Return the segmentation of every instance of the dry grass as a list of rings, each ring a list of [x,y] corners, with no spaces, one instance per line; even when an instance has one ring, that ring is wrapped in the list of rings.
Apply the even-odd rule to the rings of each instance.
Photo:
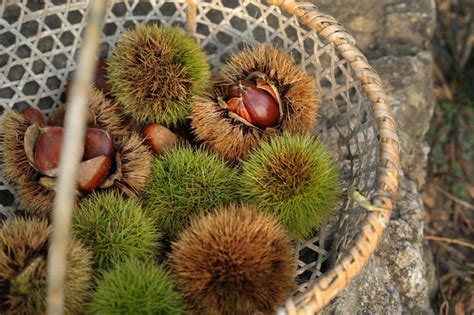
[[[472,50],[474,39],[473,24],[474,0],[437,0],[438,8],[438,27],[434,43],[435,65],[434,72],[435,80],[435,92],[438,102],[428,135],[431,148],[429,158],[427,183],[423,195],[426,212],[425,219],[425,237],[434,253],[438,288],[432,303],[438,314],[472,314],[474,310],[474,202],[474,176],[473,172],[474,158],[474,93],[472,86],[474,75],[474,57]]]

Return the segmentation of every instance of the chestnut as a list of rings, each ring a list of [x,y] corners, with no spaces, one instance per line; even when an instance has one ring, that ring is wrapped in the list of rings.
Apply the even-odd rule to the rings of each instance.
[[[227,62],[215,75],[213,79],[213,87],[196,97],[191,107],[191,129],[198,143],[204,143],[207,148],[232,162],[240,163],[255,149],[262,143],[270,141],[274,137],[282,133],[299,134],[313,133],[315,124],[318,118],[318,109],[322,100],[315,79],[306,73],[298,66],[296,61],[284,50],[268,44],[262,44],[257,47],[251,47],[245,48],[237,54],[232,55]],[[275,108],[269,111],[268,121],[251,123],[253,114],[248,108],[256,104],[244,103],[242,92],[250,89],[238,81],[249,81],[253,84],[251,90],[257,89],[261,95],[270,95],[278,106],[279,120],[276,124],[276,112]],[[267,105],[272,104],[271,99]]]
[[[99,156],[92,159],[83,162],[79,165],[77,185],[79,190],[83,192],[89,192],[98,187],[102,184],[109,174],[110,169],[112,164],[112,158],[109,156]]]
[[[61,127],[47,127],[40,130],[40,134],[38,138],[35,146],[34,155],[34,161],[37,168],[42,174],[53,177],[57,176],[61,153],[62,141],[63,141],[64,129]]]
[[[146,126],[142,132],[142,136],[145,138],[144,143],[157,155],[159,155],[174,147],[178,144],[179,140],[178,136],[171,131],[167,128],[161,125],[153,123]]]
[[[32,122],[30,123],[35,123],[40,127],[44,127],[46,124],[46,119],[44,115],[38,110],[34,108],[28,108],[21,111],[20,110],[20,114],[27,118]]]
[[[235,84],[229,87],[227,97],[226,104],[229,110],[251,125],[263,129],[271,127],[276,127],[279,123],[281,119],[281,104],[277,90],[262,76],[256,76],[255,83],[250,80],[240,80]]]
[[[105,130],[97,128],[89,127],[86,131],[86,136],[84,144],[84,151],[83,160],[89,160],[96,157],[103,155],[111,156],[114,152],[114,146],[113,141],[111,137]]]

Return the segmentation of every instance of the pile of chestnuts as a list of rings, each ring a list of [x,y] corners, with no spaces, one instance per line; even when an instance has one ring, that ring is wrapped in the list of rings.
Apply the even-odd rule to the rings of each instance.
[[[71,264],[85,267],[73,309],[87,310],[93,314],[145,313],[180,314],[189,310],[203,314],[242,314],[274,312],[295,289],[296,266],[294,242],[311,236],[329,219],[336,209],[339,178],[336,165],[322,143],[312,135],[318,116],[320,97],[314,79],[303,71],[285,51],[270,45],[246,48],[230,57],[213,75],[205,53],[193,39],[178,28],[140,24],[122,34],[110,58],[98,60],[95,77],[89,93],[87,122],[77,180],[77,195],[72,227],[73,236],[88,252],[87,259]],[[6,179],[18,185],[20,206],[30,215],[42,217],[42,230],[47,231],[58,183],[64,137],[64,119],[72,86],[70,81],[65,87],[65,104],[52,110],[47,118],[35,108],[5,113],[2,118],[3,129],[0,141],[4,149],[3,159]],[[45,293],[26,286],[20,296],[12,295],[19,276],[11,275],[4,283],[0,282],[0,313],[44,313]],[[2,245],[2,231],[0,226],[0,275],[9,271],[10,262],[2,264],[3,251],[37,242],[27,236],[29,231],[35,231],[35,220],[22,224],[6,223],[8,236],[21,226],[28,226],[17,244],[7,237]],[[31,262],[12,257],[19,270],[34,270]],[[46,286],[44,273],[29,275],[29,282]],[[32,248],[43,256],[47,235],[43,232],[42,245]]]
[[[114,150],[113,140],[107,132],[98,128],[87,128],[84,146],[82,149],[82,161],[79,166],[78,175],[77,186],[80,191],[89,192],[96,188],[101,186],[109,174],[111,169]],[[25,139],[25,145],[33,147],[25,148],[25,152],[34,152],[34,158],[30,160],[32,167],[36,169],[40,173],[50,178],[56,178],[59,172],[59,165],[61,153],[61,148],[63,144],[64,131],[64,127],[39,127],[32,125],[27,131]],[[40,181],[44,181],[43,177]]]

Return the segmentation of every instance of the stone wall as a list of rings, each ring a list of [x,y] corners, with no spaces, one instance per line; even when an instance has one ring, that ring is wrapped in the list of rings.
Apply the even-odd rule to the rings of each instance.
[[[317,0],[317,4],[321,10],[334,16],[344,24],[356,38],[358,44],[382,78],[391,103],[401,142],[401,171],[399,196],[389,225],[385,232],[381,245],[362,272],[355,280],[323,313],[330,314],[431,314],[432,310],[429,301],[429,280],[433,269],[430,260],[423,257],[431,255],[423,251],[423,206],[419,192],[425,180],[425,171],[428,147],[424,140],[433,111],[435,102],[432,85],[432,58],[430,45],[435,26],[435,0]]]

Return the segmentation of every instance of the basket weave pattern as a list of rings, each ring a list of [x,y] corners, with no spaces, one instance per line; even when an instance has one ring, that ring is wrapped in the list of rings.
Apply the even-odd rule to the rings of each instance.
[[[141,22],[151,22],[185,27],[193,35],[208,54],[211,65],[216,69],[232,54],[246,45],[254,46],[261,42],[271,43],[283,48],[295,58],[302,68],[315,77],[322,94],[321,118],[316,131],[330,147],[342,172],[344,193],[348,187],[356,188],[376,205],[386,208],[388,212],[369,212],[345,198],[341,203],[338,217],[307,241],[298,244],[298,287],[293,298],[288,299],[285,309],[289,314],[314,313],[326,305],[360,270],[376,247],[389,218],[397,188],[398,154],[399,146],[387,99],[378,76],[355,45],[355,41],[335,19],[320,12],[313,4],[276,0],[265,3],[248,0],[211,0],[196,3],[192,1],[109,1],[100,52],[103,58],[109,56],[121,32]],[[81,44],[81,34],[86,23],[87,1],[15,1],[7,1],[5,6],[0,7],[0,38],[4,38],[0,52],[0,104],[6,108],[21,109],[28,106],[39,108],[47,114],[61,104],[61,96],[69,76],[76,66],[75,56]],[[0,169],[0,190],[5,195],[15,195],[15,189],[5,182]],[[11,213],[18,207],[14,201],[1,211]]]

